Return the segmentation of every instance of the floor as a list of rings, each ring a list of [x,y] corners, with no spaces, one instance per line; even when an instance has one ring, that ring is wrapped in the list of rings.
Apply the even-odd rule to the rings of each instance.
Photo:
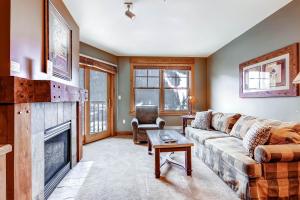
[[[71,200],[153,200],[199,200],[203,199],[208,200],[233,200],[238,199],[234,192],[195,156],[192,161],[193,169],[193,173],[192,177],[186,176],[184,170],[175,166],[166,165],[162,167],[161,179],[155,179],[154,174],[154,157],[147,154],[147,145],[134,145],[130,137],[122,137],[110,138],[84,146],[84,159],[74,168],[69,173],[60,184],[49,198],[51,200],[62,200],[66,199]],[[176,153],[175,158],[182,162],[184,157],[182,153]]]

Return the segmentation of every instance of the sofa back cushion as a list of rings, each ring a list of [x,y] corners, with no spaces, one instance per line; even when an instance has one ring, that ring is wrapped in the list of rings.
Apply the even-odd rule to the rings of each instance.
[[[136,106],[136,117],[138,120],[139,124],[156,124],[156,120],[158,116],[158,108],[159,107],[150,105],[146,105],[144,106]]]
[[[197,112],[195,118],[196,119],[192,121],[191,126],[194,128],[206,130],[210,130],[211,128],[212,112],[213,111],[207,111],[203,112]]]
[[[240,117],[242,115],[234,113],[229,113],[213,112],[212,117],[212,128],[219,131],[224,132],[228,134],[229,134],[234,125]]]
[[[256,117],[243,115],[239,119],[234,125],[230,133],[231,136],[237,137],[241,139],[243,139],[248,131],[251,127],[256,121],[257,118]]]

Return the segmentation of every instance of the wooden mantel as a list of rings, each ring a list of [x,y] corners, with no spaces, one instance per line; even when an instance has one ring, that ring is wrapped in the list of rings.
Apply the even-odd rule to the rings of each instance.
[[[87,91],[83,89],[49,80],[30,80],[22,78],[11,76],[6,77],[0,77],[0,104],[3,103],[8,104],[6,103],[15,104],[23,103],[46,102],[77,102],[81,101],[82,102],[86,100],[87,96]]]

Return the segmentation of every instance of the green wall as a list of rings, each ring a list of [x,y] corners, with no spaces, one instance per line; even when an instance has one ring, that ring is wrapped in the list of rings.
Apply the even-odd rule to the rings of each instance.
[[[117,131],[131,131],[131,126],[130,122],[133,117],[129,115],[130,105],[130,57],[118,57],[118,80],[117,96],[121,96],[121,100],[117,99],[117,121],[116,119],[117,127]],[[197,110],[203,110],[207,109],[206,94],[206,58],[196,58],[195,67],[195,96],[197,101],[194,108]],[[181,126],[181,121],[180,116],[162,116],[166,121],[166,126]],[[123,124],[123,120],[125,120],[125,124]]]
[[[251,59],[300,41],[300,0],[295,0],[244,34],[242,35],[208,58],[208,106],[213,109],[225,112],[240,112],[245,114],[288,121],[300,121],[300,97],[259,98],[239,98],[239,64]]]

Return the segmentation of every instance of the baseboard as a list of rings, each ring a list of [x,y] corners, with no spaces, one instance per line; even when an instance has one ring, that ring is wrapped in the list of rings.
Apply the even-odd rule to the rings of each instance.
[[[119,136],[118,135],[120,136],[125,135],[132,135],[133,134],[132,131],[118,131],[114,133],[116,134],[115,135]]]

